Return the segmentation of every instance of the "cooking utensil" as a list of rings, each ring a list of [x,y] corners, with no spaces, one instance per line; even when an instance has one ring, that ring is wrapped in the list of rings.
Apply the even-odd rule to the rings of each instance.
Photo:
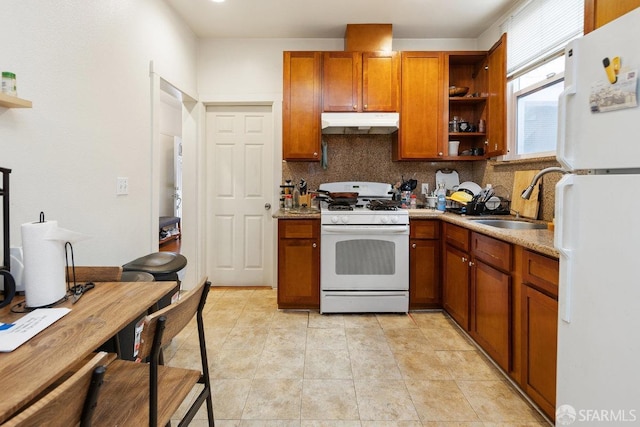
[[[401,183],[400,190],[403,191],[413,191],[417,186],[417,180],[413,179],[406,180],[406,182],[402,177],[403,182]]]
[[[359,193],[357,192],[331,192],[324,190],[317,190],[318,196],[330,202],[340,202],[344,203],[355,204],[357,201]]]

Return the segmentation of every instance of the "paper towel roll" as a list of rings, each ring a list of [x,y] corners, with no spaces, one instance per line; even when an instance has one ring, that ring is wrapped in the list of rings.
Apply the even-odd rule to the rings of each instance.
[[[21,229],[24,260],[23,258],[24,270],[23,275],[26,303],[27,307],[40,307],[52,304],[64,297],[67,291],[65,277],[65,256],[64,241],[49,239],[49,235],[55,232],[58,228],[57,221],[45,221],[41,222],[22,224]]]

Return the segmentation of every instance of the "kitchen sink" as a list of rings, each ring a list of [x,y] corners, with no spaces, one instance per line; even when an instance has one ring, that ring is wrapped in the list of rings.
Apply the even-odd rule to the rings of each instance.
[[[547,225],[543,223],[537,223],[518,220],[500,219],[476,219],[478,220],[471,220],[475,222],[475,223],[501,228],[519,230],[546,229]]]

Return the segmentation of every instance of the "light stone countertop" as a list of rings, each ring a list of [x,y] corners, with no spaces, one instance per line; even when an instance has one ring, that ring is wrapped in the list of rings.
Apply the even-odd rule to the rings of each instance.
[[[409,209],[409,219],[439,219],[507,242],[521,246],[554,258],[558,258],[559,254],[557,250],[554,246],[554,235],[553,231],[545,229],[527,230],[522,230],[504,229],[477,223],[473,219],[514,219],[514,216],[499,215],[501,216],[469,216],[459,215],[452,213],[444,213],[430,209]],[[319,219],[321,214],[317,211],[305,212],[289,211],[285,211],[280,209],[271,216],[276,219]],[[537,221],[529,220],[527,221],[542,223],[544,221]]]

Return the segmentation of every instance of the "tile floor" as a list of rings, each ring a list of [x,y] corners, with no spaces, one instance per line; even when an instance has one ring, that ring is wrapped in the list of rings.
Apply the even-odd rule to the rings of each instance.
[[[315,427],[520,426],[549,426],[542,417],[522,398],[493,366],[458,330],[447,316],[439,312],[414,312],[408,315],[321,315],[317,312],[278,311],[276,307],[276,291],[269,289],[211,289],[205,311],[206,335],[214,402],[215,424],[219,427],[252,427],[256,426]],[[198,368],[197,334],[194,323],[177,337],[165,354],[169,365]],[[206,426],[206,410],[201,409],[192,426]]]

